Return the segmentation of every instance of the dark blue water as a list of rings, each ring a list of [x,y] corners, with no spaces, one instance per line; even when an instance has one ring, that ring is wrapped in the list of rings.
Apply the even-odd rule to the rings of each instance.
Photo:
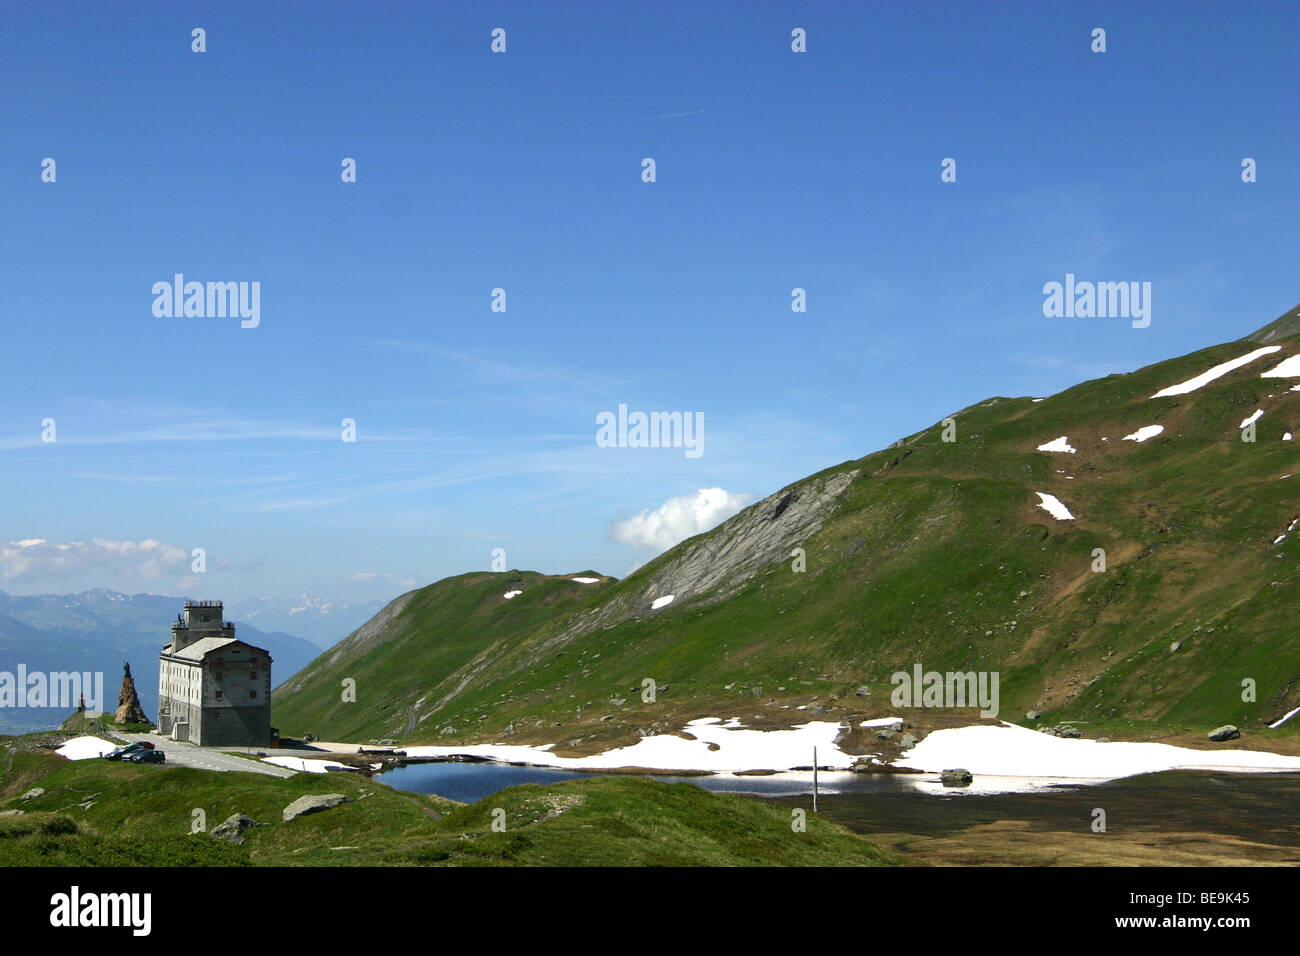
[[[414,764],[383,773],[374,778],[398,789],[439,796],[466,803],[473,803],[507,787],[530,783],[553,784],[595,775],[571,771],[487,763],[446,762]],[[732,776],[728,775],[680,776],[652,775],[652,779],[666,783],[690,783],[708,791],[777,797],[812,793],[812,773],[805,772],[765,776]],[[918,778],[902,775],[877,774],[821,773],[818,787],[823,794],[844,793],[942,791],[932,780],[923,785]]]
[[[504,788],[529,783],[553,784],[593,775],[568,771],[485,763],[446,762],[410,765],[380,774],[374,778],[395,788],[423,794],[432,794],[465,803],[473,803]]]

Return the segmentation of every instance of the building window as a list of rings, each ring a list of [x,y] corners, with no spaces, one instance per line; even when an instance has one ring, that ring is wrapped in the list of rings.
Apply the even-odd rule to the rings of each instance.
[[[223,697],[223,692],[220,690],[215,690],[215,698],[220,701]]]
[[[250,690],[249,695],[250,699],[257,699],[257,694],[256,690]]]

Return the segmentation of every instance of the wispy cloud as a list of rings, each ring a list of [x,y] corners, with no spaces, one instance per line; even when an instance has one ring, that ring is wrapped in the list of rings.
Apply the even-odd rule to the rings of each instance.
[[[43,539],[25,539],[0,545],[0,577],[7,582],[44,578],[61,578],[87,572],[113,579],[134,579],[153,580],[189,570],[191,551],[151,539],[135,542],[95,538],[88,542],[53,543]]]

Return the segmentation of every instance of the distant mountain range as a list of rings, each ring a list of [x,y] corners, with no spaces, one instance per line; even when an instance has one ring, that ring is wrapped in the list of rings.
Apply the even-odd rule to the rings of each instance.
[[[231,619],[238,618],[266,631],[286,631],[300,636],[327,650],[366,622],[386,604],[388,600],[375,600],[359,602],[329,601],[304,594],[294,597],[265,597],[247,600],[226,601],[226,613]]]
[[[611,747],[704,715],[780,726],[822,715],[865,735],[861,720],[895,713],[896,674],[943,672],[999,674],[1002,719],[1078,723],[1092,733],[1201,728],[1231,723],[1259,731],[1300,705],[1300,642],[1295,641],[1296,590],[1300,583],[1300,414],[1300,309],[1244,338],[1122,374],[1085,382],[1049,397],[989,397],[881,450],[802,479],[677,546],[620,580],[588,572],[549,576],[526,571],[462,574],[405,594],[275,692],[276,723],[287,733],[313,732],[327,739],[547,743],[578,739]],[[356,681],[356,703],[342,703],[337,689],[344,676]]]
[[[96,589],[73,595],[14,596],[0,591],[0,670],[14,674],[21,663],[28,672],[102,672],[104,676],[104,710],[111,711],[116,707],[124,662],[129,662],[141,702],[151,721],[157,718],[158,654],[170,638],[170,626],[184,606],[185,598],[146,594],[129,595],[106,589]],[[290,677],[319,654],[319,645],[288,633],[263,631],[228,614],[235,621],[237,638],[268,650],[273,658],[272,675],[275,685]],[[19,733],[57,726],[71,711],[65,707],[38,709],[0,707],[0,733]]]

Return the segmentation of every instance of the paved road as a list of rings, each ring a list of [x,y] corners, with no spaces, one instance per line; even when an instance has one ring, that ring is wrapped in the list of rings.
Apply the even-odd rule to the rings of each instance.
[[[130,743],[139,740],[147,740],[165,752],[166,761],[164,766],[184,766],[216,771],[247,772],[261,773],[279,777],[293,776],[293,771],[257,760],[206,747],[200,747],[190,743],[175,741],[153,734],[119,733],[115,734]]]

